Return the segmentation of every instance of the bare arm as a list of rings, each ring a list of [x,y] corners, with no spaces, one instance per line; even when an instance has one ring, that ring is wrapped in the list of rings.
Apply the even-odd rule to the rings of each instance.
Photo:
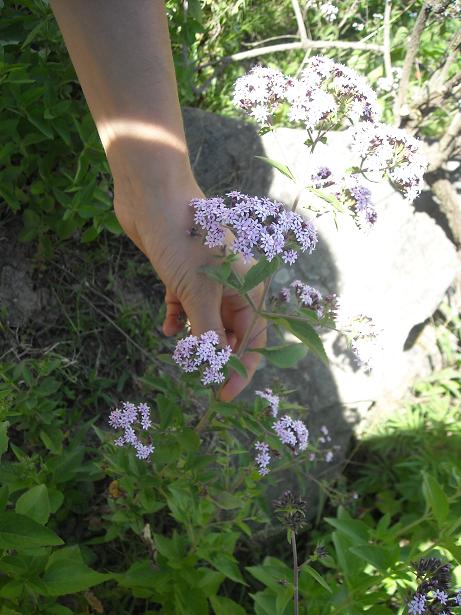
[[[104,147],[114,179],[114,210],[126,233],[150,260],[166,287],[167,313],[163,328],[166,335],[178,334],[182,327],[179,317],[183,310],[190,320],[193,333],[198,334],[210,329],[218,330],[223,341],[231,340],[237,348],[251,319],[251,311],[247,303],[237,294],[223,289],[200,272],[201,267],[212,262],[212,252],[186,232],[192,227],[192,211],[186,204],[193,198],[202,196],[191,171],[180,110],[164,4],[162,0],[51,0],[51,4],[66,43]],[[223,391],[223,399],[233,398],[247,383],[235,374]],[[248,353],[243,358],[251,378],[258,362],[256,353]],[[254,347],[265,345],[265,331],[253,340]],[[261,290],[255,289],[256,304]],[[243,273],[245,266],[240,262],[237,266]]]

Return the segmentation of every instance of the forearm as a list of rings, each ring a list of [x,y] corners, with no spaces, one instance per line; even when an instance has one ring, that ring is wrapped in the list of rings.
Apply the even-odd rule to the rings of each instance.
[[[95,121],[113,173],[125,175],[145,167],[148,160],[150,169],[165,180],[177,181],[179,174],[191,174],[178,98],[166,16],[163,0],[51,0],[51,5],[63,35],[91,112]]]

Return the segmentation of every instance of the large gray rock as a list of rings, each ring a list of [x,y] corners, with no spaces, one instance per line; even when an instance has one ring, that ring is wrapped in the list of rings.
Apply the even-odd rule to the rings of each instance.
[[[370,315],[382,331],[382,350],[378,355],[375,369],[370,374],[358,369],[343,337],[335,332],[321,334],[331,360],[329,368],[324,367],[315,357],[308,355],[296,369],[280,371],[263,362],[246,396],[252,396],[254,390],[281,381],[285,387],[298,390],[289,399],[304,406],[312,435],[319,435],[321,425],[327,425],[335,442],[344,452],[354,426],[358,432],[384,410],[397,409],[404,395],[417,379],[427,374],[440,360],[434,335],[424,324],[434,313],[460,273],[460,262],[455,248],[439,225],[425,212],[417,211],[386,183],[369,184],[379,212],[379,221],[370,233],[361,232],[347,217],[338,218],[339,231],[330,215],[321,216],[317,222],[320,238],[318,247],[311,256],[302,257],[295,267],[281,270],[274,280],[273,291],[288,284],[290,280],[300,278],[324,292],[336,292],[350,313]],[[311,169],[324,164],[341,167],[351,159],[346,133],[332,134],[327,145],[321,145],[311,158],[304,143],[306,136],[302,130],[280,129],[261,138],[246,124],[195,111],[185,119],[189,134],[196,135],[191,140],[193,161],[198,139],[202,153],[206,147],[210,160],[203,159],[197,174],[205,191],[218,193],[231,188],[255,194],[265,194],[291,205],[299,189],[289,179],[268,167],[265,171],[259,165],[255,173],[252,158],[255,152],[289,165],[298,178],[308,178]],[[210,166],[219,169],[219,180],[210,191],[211,178],[202,172]],[[303,194],[298,210],[308,217],[312,196]],[[219,134],[210,136],[215,129]]]

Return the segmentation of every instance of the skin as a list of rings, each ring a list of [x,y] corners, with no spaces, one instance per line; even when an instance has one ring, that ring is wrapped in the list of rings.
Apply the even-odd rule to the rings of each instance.
[[[185,313],[195,336],[213,328],[219,333],[222,343],[229,343],[237,352],[252,319],[253,309],[239,294],[212,281],[200,270],[204,265],[215,264],[218,253],[202,245],[201,239],[190,235],[193,210],[188,204],[192,198],[202,198],[203,194],[195,180],[190,164],[179,103],[164,3],[160,0],[51,0],[50,4],[60,27],[106,153],[114,181],[114,211],[124,231],[149,260],[165,286],[166,315],[163,325],[164,335],[173,336],[183,332]],[[221,390],[221,400],[229,401],[239,394],[252,378],[260,359],[257,353],[246,351],[242,358],[248,373],[246,380],[234,373]],[[263,347],[267,341],[264,321],[258,318],[250,342],[251,347]],[[260,286],[252,291],[253,302],[259,306],[263,292]],[[251,265],[240,260],[234,265],[242,276]]]

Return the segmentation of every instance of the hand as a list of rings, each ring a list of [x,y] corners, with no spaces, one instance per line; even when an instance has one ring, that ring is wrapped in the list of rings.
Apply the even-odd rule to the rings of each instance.
[[[253,309],[245,298],[232,289],[226,288],[210,279],[200,269],[206,265],[215,264],[219,251],[203,246],[200,237],[190,235],[193,224],[193,209],[187,205],[194,198],[203,198],[203,194],[193,179],[187,177],[186,181],[176,183],[173,189],[158,183],[154,186],[133,182],[115,182],[115,212],[122,227],[135,244],[142,250],[165,285],[166,316],[163,325],[164,335],[171,336],[179,334],[184,326],[183,314],[187,315],[193,335],[198,335],[210,329],[217,331],[223,344],[230,344],[234,352],[238,351],[247,330],[253,320]],[[247,370],[248,378],[243,378],[234,372],[221,391],[220,398],[224,401],[230,401],[242,391],[250,381],[260,360],[260,354],[247,351],[241,358]],[[263,347],[266,343],[266,327],[264,319],[258,317],[249,339],[248,347]],[[257,286],[250,295],[255,305],[259,306],[263,293],[262,286]],[[245,264],[241,258],[235,264],[236,270],[242,277],[253,263]]]

